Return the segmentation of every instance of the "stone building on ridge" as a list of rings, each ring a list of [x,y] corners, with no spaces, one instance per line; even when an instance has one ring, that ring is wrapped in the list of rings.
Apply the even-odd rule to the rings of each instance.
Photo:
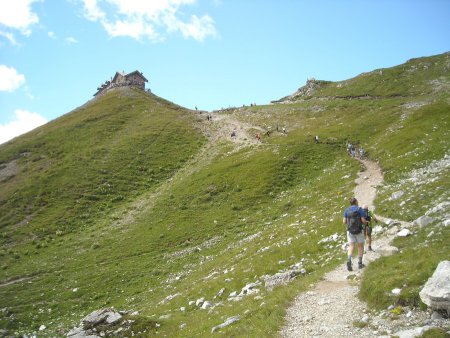
[[[97,88],[97,92],[92,96],[97,96],[101,95],[105,93],[109,90],[113,88],[126,86],[139,88],[145,91],[145,82],[149,82],[143,75],[143,73],[136,70],[136,71],[126,74],[123,72],[116,72],[114,76],[111,80],[105,81],[101,86]]]

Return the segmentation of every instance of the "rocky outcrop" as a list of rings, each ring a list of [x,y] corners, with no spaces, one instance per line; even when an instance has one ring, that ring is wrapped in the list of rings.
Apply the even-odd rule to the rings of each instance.
[[[450,261],[441,261],[438,265],[435,271],[430,279],[426,283],[424,287],[419,294],[422,301],[431,308],[435,310],[445,310],[450,315]]]
[[[73,329],[68,332],[67,337],[72,338],[93,338],[102,336],[100,333],[104,331],[97,329],[100,325],[108,327],[111,327],[122,319],[122,315],[113,309],[111,308],[105,308],[103,309],[97,310],[91,313],[82,319],[79,326]]]
[[[329,81],[315,80],[317,79],[312,78],[308,79],[305,85],[301,87],[294,93],[290,95],[274,101],[271,101],[271,103],[287,103],[296,101],[309,98],[320,88],[325,84],[329,83]]]
[[[306,273],[306,269],[300,267],[282,272],[277,273],[273,275],[266,275],[262,276],[262,278],[265,284],[265,286],[268,290],[272,290],[275,287],[279,285],[283,285],[287,284],[298,276]]]

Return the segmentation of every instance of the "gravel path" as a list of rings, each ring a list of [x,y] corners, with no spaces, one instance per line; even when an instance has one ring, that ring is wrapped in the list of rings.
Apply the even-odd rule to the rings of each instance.
[[[351,336],[362,337],[371,337],[375,336],[372,330],[358,328],[353,325],[354,321],[364,320],[365,313],[368,313],[366,305],[357,298],[361,271],[348,272],[346,266],[342,265],[327,274],[322,280],[312,287],[312,290],[298,295],[292,305],[288,308],[285,323],[280,333],[281,337],[347,337]],[[372,208],[376,193],[376,186],[382,182],[383,178],[381,170],[375,162],[364,160],[362,162],[366,169],[360,172],[356,181],[357,185],[354,193],[360,204],[367,204]],[[381,248],[374,252],[370,252],[364,255],[364,263],[367,265],[372,261],[380,256],[381,249],[389,246],[390,237],[374,238],[374,248]]]

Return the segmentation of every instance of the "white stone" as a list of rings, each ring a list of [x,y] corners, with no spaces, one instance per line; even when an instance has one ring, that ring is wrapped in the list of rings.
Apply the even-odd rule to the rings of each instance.
[[[39,327],[39,331],[42,331],[46,329],[46,326],[44,325],[42,325]]]
[[[378,225],[374,227],[373,230],[373,234],[379,234],[384,232],[384,228],[382,226]]]
[[[206,301],[202,304],[201,309],[206,310],[204,309],[208,309],[212,307],[213,307],[213,303],[209,301]]]
[[[182,312],[186,311],[186,308],[184,307],[180,307],[180,311]]]
[[[411,235],[411,231],[408,229],[403,229],[397,233],[397,236],[400,237],[406,237],[410,235]]]
[[[402,290],[400,288],[396,288],[394,289],[390,292],[394,295],[398,295],[400,294]]]
[[[214,332],[229,325],[230,325],[235,322],[240,320],[240,316],[238,315],[236,316],[235,316],[227,318],[225,322],[212,328],[211,332],[213,333]]]
[[[204,297],[197,299],[195,303],[196,306],[201,306],[204,302],[205,301]]]
[[[217,297],[221,297],[225,290],[225,288],[221,288],[223,289],[219,290],[218,294],[217,292]]]
[[[398,191],[394,193],[393,193],[390,198],[390,200],[396,200],[398,199],[404,195],[404,192],[402,191]]]

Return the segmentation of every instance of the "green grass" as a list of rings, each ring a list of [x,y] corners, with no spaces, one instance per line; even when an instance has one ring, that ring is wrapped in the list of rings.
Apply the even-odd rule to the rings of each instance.
[[[0,182],[1,282],[23,279],[0,287],[0,298],[6,311],[0,313],[0,327],[21,334],[30,334],[44,324],[48,327],[44,334],[52,336],[66,332],[91,311],[107,306],[141,312],[135,329],[150,335],[192,337],[209,336],[212,328],[231,316],[240,315],[240,321],[220,331],[225,336],[275,336],[283,322],[286,307],[295,296],[346,259],[340,247],[346,241],[341,214],[353,189],[359,164],[347,156],[344,145],[349,141],[364,146],[371,158],[380,162],[385,174],[385,182],[376,201],[378,214],[410,221],[424,214],[434,203],[448,200],[449,182],[446,174],[435,174],[432,181],[410,182],[411,173],[443,159],[448,152],[448,94],[436,90],[435,79],[449,83],[447,54],[413,61],[401,66],[359,76],[340,88],[329,82],[308,100],[285,104],[231,109],[221,113],[261,128],[288,127],[288,136],[275,132],[258,146],[250,146],[232,153],[232,146],[226,139],[209,145],[200,131],[211,127],[202,116],[140,91],[114,91],[0,148],[0,168],[15,160],[20,171]],[[418,291],[441,259],[448,259],[449,232],[437,222],[428,228],[414,230],[416,235],[395,241],[401,253],[374,262],[366,270],[360,295],[372,307],[383,308],[388,305],[419,306]],[[229,294],[300,262],[307,272],[288,285],[269,291],[262,285],[259,293],[235,302],[227,300]],[[218,305],[212,311],[202,310],[188,304],[202,296]],[[338,242],[318,244],[320,240],[335,233],[340,235]],[[405,198],[389,202],[391,193],[405,189]],[[394,299],[385,292],[402,286],[401,296]],[[421,107],[405,108],[410,102],[426,102]],[[374,98],[349,100],[348,96],[367,95]],[[317,134],[323,142],[315,144],[312,137]],[[223,287],[225,291],[221,297],[214,298]],[[169,301],[163,301],[168,295],[178,295]],[[427,237],[432,229],[439,236]]]

